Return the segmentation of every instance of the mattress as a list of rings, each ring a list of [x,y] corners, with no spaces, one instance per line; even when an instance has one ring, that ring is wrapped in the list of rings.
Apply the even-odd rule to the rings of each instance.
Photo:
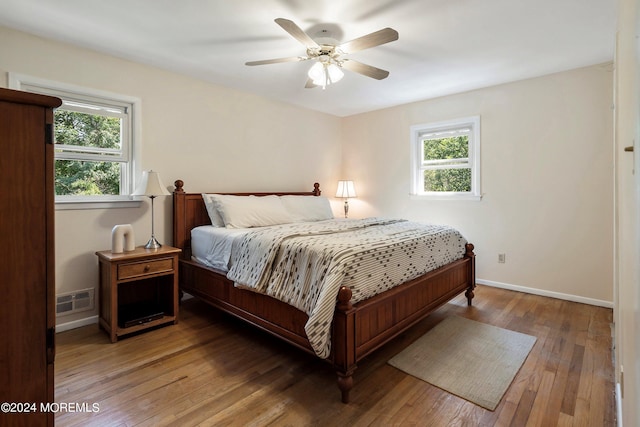
[[[209,225],[197,227],[191,230],[191,236],[192,260],[225,273],[229,271],[232,251],[235,243],[239,242],[245,234],[256,230],[255,228],[249,229],[229,229],[222,227],[216,227]]]

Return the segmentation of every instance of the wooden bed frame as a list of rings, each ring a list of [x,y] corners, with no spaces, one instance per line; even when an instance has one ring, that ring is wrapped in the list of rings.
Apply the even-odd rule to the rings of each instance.
[[[350,303],[351,290],[345,286],[340,289],[332,326],[330,362],[337,372],[342,401],[348,404],[350,391],[353,386],[353,374],[360,360],[398,335],[459,294],[464,291],[470,306],[474,296],[475,280],[475,257],[472,244],[467,244],[464,258],[437,269],[376,296],[355,304]],[[191,228],[210,223],[201,193],[185,193],[183,180],[176,180],[173,196],[173,244],[182,250],[179,266],[180,289],[203,300],[213,306],[248,322],[311,354],[315,354],[306,337],[304,326],[308,318],[304,312],[271,297],[235,287],[222,271],[204,266],[191,260]],[[317,182],[311,192],[237,193],[217,193],[224,194],[265,196],[270,194],[318,196],[322,193]]]

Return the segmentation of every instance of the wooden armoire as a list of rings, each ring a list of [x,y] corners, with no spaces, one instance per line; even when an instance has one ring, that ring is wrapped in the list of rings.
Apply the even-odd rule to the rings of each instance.
[[[0,291],[1,295],[0,320],[0,426],[45,426],[54,424],[54,413],[43,409],[41,403],[54,402],[55,312],[54,235],[54,216],[53,109],[61,105],[61,100],[57,98],[0,88]]]

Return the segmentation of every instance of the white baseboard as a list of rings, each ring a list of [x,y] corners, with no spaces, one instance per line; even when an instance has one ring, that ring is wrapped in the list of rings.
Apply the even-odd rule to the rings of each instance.
[[[613,302],[583,297],[579,296],[532,288],[498,282],[481,279],[477,279],[476,283],[489,286],[511,290],[526,293],[543,296],[575,302],[608,308],[613,308]]]
[[[68,322],[59,324],[56,325],[56,333],[57,333],[89,325],[98,323],[98,315],[93,316]]]
[[[617,425],[618,427],[622,427],[623,426],[622,411],[621,388],[621,387],[620,383],[616,383],[615,390],[616,407],[617,419]]]

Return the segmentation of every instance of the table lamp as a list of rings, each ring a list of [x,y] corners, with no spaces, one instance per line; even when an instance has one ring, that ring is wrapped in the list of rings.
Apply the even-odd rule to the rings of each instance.
[[[350,198],[357,197],[353,181],[349,180],[342,180],[338,181],[338,185],[336,195],[337,198],[345,198],[344,207],[345,218],[349,217],[348,216],[348,209],[349,211],[348,200]]]
[[[169,196],[170,193],[162,183],[158,172],[150,170],[148,171],[143,171],[142,179],[140,183],[132,194],[134,196],[146,196],[151,199],[152,215],[152,230],[151,237],[145,246],[146,249],[159,249],[162,245],[157,240],[154,235],[154,198],[160,196]]]

